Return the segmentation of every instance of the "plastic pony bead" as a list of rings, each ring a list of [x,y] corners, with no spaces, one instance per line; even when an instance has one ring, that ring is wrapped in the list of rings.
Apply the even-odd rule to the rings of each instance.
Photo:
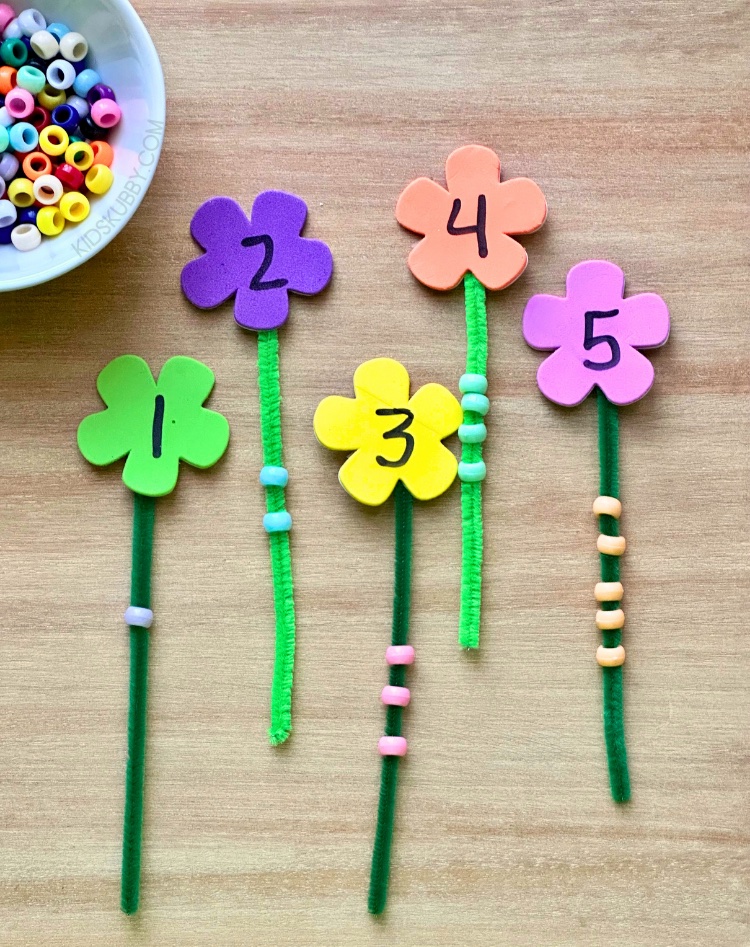
[[[412,665],[415,659],[415,651],[412,645],[389,645],[386,650],[386,663],[391,666],[398,665]]]
[[[59,208],[65,219],[73,223],[79,223],[86,219],[90,213],[90,204],[88,198],[83,194],[76,191],[72,191],[65,194],[60,201]]]
[[[85,180],[86,186],[91,193],[98,195],[105,194],[111,187],[114,180],[114,176],[110,168],[105,165],[95,163],[87,172]]]
[[[46,206],[57,204],[63,196],[63,184],[58,178],[51,175],[43,175],[36,180],[33,185],[33,193],[35,198],[38,203]]]
[[[614,497],[600,496],[594,502],[592,508],[594,515],[608,515],[616,519],[620,518],[622,511],[622,505],[620,500]]]
[[[29,224],[22,224],[13,229],[11,236],[12,243],[19,251],[26,252],[36,249],[40,245],[42,237],[41,233],[35,225]]]
[[[47,70],[47,81],[52,88],[58,90],[66,90],[72,87],[76,77],[75,67],[71,63],[63,59],[59,59],[51,63]]]
[[[626,541],[624,537],[620,536],[611,536],[600,534],[597,540],[597,549],[601,554],[615,556],[619,556],[625,553],[626,547]]]
[[[43,175],[48,175],[52,173],[52,163],[50,158],[42,152],[36,151],[26,155],[23,162],[23,171],[27,178],[33,182]]]
[[[39,31],[46,30],[47,23],[43,15],[37,10],[33,8],[28,8],[19,14],[17,18],[18,25],[23,35],[29,38]]]
[[[30,124],[26,122],[18,122],[9,129],[9,138],[11,147],[15,152],[24,154],[35,150],[39,144],[39,134],[35,128]]]
[[[94,140],[90,144],[94,154],[93,164],[100,164],[111,168],[114,158],[114,152],[111,146],[106,141]]]
[[[12,118],[16,120],[26,118],[31,115],[35,104],[33,94],[23,87],[16,86],[6,95],[5,102],[5,106]]]
[[[94,86],[101,83],[101,78],[95,70],[91,69],[84,69],[76,78],[73,85],[73,89],[76,95],[85,98]]]
[[[407,749],[407,741],[404,737],[396,736],[384,736],[379,739],[378,746],[379,751],[382,756],[397,756],[402,757],[406,755]]]
[[[60,52],[63,57],[71,63],[80,62],[85,58],[89,50],[89,46],[87,41],[82,34],[75,32],[69,32],[63,36],[60,42]]]
[[[32,182],[25,178],[17,178],[8,185],[8,197],[16,207],[26,208],[34,204],[35,200]]]
[[[625,661],[625,651],[624,646],[620,645],[613,648],[607,648],[603,646],[599,646],[596,652],[596,656],[598,664],[603,667],[617,667],[622,665]]]
[[[266,513],[263,518],[263,524],[267,533],[271,533],[288,532],[292,527],[292,516],[286,511]]]
[[[35,32],[30,39],[30,43],[32,51],[43,60],[52,60],[59,54],[59,41],[57,37],[47,29],[43,29]]]
[[[117,125],[121,120],[122,114],[120,106],[114,101],[108,98],[101,98],[92,104],[90,116],[91,120],[98,126],[105,129],[110,129]]]
[[[131,627],[138,627],[150,629],[153,623],[154,616],[152,609],[141,607],[131,605],[127,609],[124,615],[124,619],[126,624]]]
[[[64,230],[66,223],[65,219],[59,207],[54,206],[47,206],[40,209],[36,216],[36,225],[42,234],[49,237],[54,237],[59,235]]]
[[[64,163],[56,168],[54,173],[56,177],[63,182],[64,186],[74,191],[78,191],[84,184],[84,174],[74,166]]]
[[[50,125],[42,130],[39,136],[39,145],[42,151],[51,156],[56,157],[64,154],[69,146],[70,142],[68,133],[63,129],[55,125]]]

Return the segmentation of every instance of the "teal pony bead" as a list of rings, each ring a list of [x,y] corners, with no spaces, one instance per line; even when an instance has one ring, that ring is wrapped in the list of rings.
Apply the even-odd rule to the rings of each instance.
[[[28,65],[24,65],[18,70],[16,80],[18,87],[25,89],[34,95],[38,95],[44,89],[46,82],[46,76],[40,69]]]
[[[263,524],[267,533],[272,533],[287,532],[292,528],[292,519],[290,514],[285,511],[266,513],[263,519]]]
[[[459,389],[462,394],[470,393],[485,394],[488,386],[487,378],[484,375],[475,373],[468,373],[461,376],[459,383]]]
[[[26,63],[29,54],[29,50],[20,38],[7,38],[0,46],[0,58],[4,64],[13,68],[18,69]]]
[[[473,483],[483,481],[486,476],[486,465],[484,461],[479,461],[474,463],[460,462],[458,466],[458,474],[459,478],[462,482]]]
[[[289,476],[287,469],[281,466],[267,466],[262,467],[260,474],[260,482],[263,487],[287,487]]]
[[[471,411],[484,416],[488,413],[490,406],[490,401],[485,395],[477,393],[471,392],[463,395],[461,402],[461,406],[464,411]]]
[[[479,444],[485,441],[487,434],[487,430],[485,424],[480,422],[475,424],[462,424],[458,430],[458,436],[460,441],[465,444]]]

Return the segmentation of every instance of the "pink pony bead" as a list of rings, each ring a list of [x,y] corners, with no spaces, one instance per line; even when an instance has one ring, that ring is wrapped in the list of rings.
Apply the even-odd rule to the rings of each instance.
[[[410,665],[414,662],[415,656],[414,648],[410,645],[398,646],[390,645],[386,651],[386,662],[390,665]]]
[[[12,8],[7,4],[0,4],[0,33],[4,31],[8,24],[14,19],[16,15]]]
[[[114,127],[120,122],[122,114],[120,107],[114,100],[101,98],[91,108],[91,118],[95,124],[102,128],[108,129]]]
[[[383,704],[387,705],[404,707],[408,706],[410,699],[410,692],[409,688],[390,685],[386,685],[381,692],[381,700]]]
[[[5,106],[10,116],[15,119],[22,119],[30,116],[34,109],[35,103],[34,97],[30,92],[23,88],[15,87],[7,94],[5,101]]]
[[[394,736],[384,736],[379,739],[378,747],[379,751],[382,756],[398,756],[402,757],[406,755],[407,749],[407,743],[406,738]]]

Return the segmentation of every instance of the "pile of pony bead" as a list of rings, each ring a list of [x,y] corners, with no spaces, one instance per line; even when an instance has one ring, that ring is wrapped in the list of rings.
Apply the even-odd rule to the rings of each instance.
[[[114,92],[86,62],[89,46],[84,36],[59,23],[48,24],[39,10],[29,8],[17,15],[8,4],[0,3],[0,226],[0,244],[12,244],[21,252],[36,249],[44,236],[57,237],[68,224],[78,224],[90,214],[89,196],[107,193],[113,182],[112,164],[115,153],[107,141],[110,130],[120,122],[121,111]]]

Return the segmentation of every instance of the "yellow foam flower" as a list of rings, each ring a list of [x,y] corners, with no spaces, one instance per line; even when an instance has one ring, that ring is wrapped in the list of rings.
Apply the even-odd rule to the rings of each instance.
[[[333,395],[323,400],[315,413],[314,427],[317,438],[328,449],[354,452],[343,465],[338,479],[350,495],[364,504],[375,506],[385,503],[400,479],[414,497],[421,500],[433,499],[447,490],[456,477],[458,465],[455,457],[441,442],[455,432],[462,422],[462,410],[456,398],[443,386],[433,383],[423,386],[410,398],[410,380],[406,369],[397,361],[387,358],[378,358],[362,363],[354,374],[355,399]]]

